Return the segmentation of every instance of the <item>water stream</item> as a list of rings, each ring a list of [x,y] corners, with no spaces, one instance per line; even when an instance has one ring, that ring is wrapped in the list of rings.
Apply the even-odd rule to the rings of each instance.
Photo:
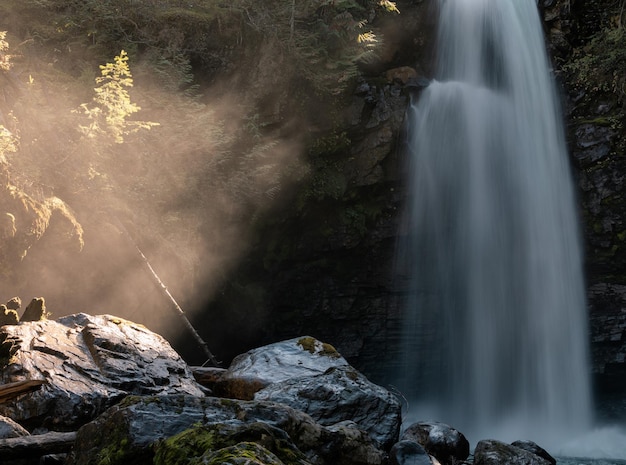
[[[464,432],[472,442],[486,437],[505,440],[530,439],[547,447],[562,444],[591,429],[592,412],[589,376],[587,327],[579,225],[557,93],[550,72],[537,6],[535,0],[441,0],[438,40],[438,65],[436,77],[408,110],[411,193],[407,241],[400,247],[403,266],[411,270],[412,291],[405,324],[403,369],[396,380],[416,418],[441,420]]]

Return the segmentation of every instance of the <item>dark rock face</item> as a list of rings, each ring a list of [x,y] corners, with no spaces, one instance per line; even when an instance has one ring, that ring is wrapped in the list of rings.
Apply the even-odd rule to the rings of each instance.
[[[55,429],[75,428],[94,418],[106,409],[129,394],[181,393],[200,396],[204,395],[202,387],[196,383],[186,364],[162,337],[137,324],[107,315],[99,316],[76,314],[54,321],[50,320],[25,323],[0,328],[0,383],[4,384],[24,380],[46,380],[45,384],[39,390],[0,405],[0,413],[22,424]]]
[[[564,91],[567,132],[575,177],[578,181],[586,251],[586,270],[589,283],[588,294],[590,311],[591,347],[598,403],[614,403],[614,397],[606,397],[607,392],[615,390],[618,385],[626,386],[626,372],[623,368],[626,351],[621,341],[624,329],[622,315],[626,306],[622,290],[626,284],[626,202],[624,195],[626,172],[625,143],[626,131],[623,122],[626,115],[623,103],[623,52],[626,38],[614,20],[620,13],[620,6],[607,0],[593,0],[585,3],[555,0],[552,7],[544,9],[544,17],[551,31],[557,31],[560,43],[567,43],[562,54],[554,55],[555,71]],[[547,37],[552,50],[557,47],[553,33]],[[626,414],[626,408],[622,405],[622,419]],[[554,13],[548,21],[549,10]]]
[[[470,451],[469,442],[462,433],[448,425],[437,422],[421,422],[410,425],[402,435],[402,440],[408,440],[413,441],[423,446],[427,453],[433,456],[443,465],[454,465],[463,461],[469,456]]]
[[[503,464],[512,465],[550,465],[549,461],[529,451],[495,440],[482,440],[477,445],[474,454],[474,465],[499,465]]]

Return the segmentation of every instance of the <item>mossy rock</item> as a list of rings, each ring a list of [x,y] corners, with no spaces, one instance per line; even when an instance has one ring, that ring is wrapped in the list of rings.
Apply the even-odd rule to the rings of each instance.
[[[291,441],[289,437],[284,431],[263,422],[258,422],[247,425],[217,424],[195,426],[176,435],[162,441],[157,445],[154,461],[154,465],[173,465],[218,464],[226,461],[234,464],[238,463],[300,465],[308,465],[305,457]],[[239,461],[239,459],[252,460],[249,462]]]
[[[253,442],[244,442],[206,454],[200,459],[191,461],[190,464],[197,465],[220,465],[226,463],[234,465],[284,465],[284,463],[275,455],[262,446]]]

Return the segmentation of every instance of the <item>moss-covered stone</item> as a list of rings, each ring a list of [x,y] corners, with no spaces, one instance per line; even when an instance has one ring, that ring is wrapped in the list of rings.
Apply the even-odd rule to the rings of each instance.
[[[252,442],[243,442],[233,446],[227,447],[211,453],[207,454],[199,460],[192,461],[191,464],[214,465],[221,465],[225,463],[236,465],[284,465],[284,463],[275,455],[262,446]]]
[[[291,465],[307,465],[305,457],[293,444],[285,432],[262,422],[258,422],[247,425],[215,424],[202,426],[198,425],[160,442],[157,446],[154,459],[154,465],[181,465],[204,464],[239,463],[239,459],[248,459],[252,462],[240,462],[245,463],[276,465],[280,464]]]
[[[324,343],[312,337],[307,336],[302,338],[298,340],[298,344],[305,350],[312,354],[316,354],[333,358],[337,358],[341,357],[338,351],[331,345],[327,343]]]

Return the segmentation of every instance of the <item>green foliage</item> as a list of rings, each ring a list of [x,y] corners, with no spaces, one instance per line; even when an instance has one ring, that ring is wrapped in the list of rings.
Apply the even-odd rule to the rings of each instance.
[[[6,163],[6,156],[10,153],[16,152],[18,143],[17,137],[7,128],[2,124],[0,124],[0,163]],[[11,55],[8,54],[9,46],[8,42],[6,40],[6,31],[0,31],[0,72],[4,72],[9,71],[12,65],[11,60]]]
[[[294,65],[300,76],[308,81],[317,92],[324,94],[339,95],[358,73],[358,65],[376,59],[376,51],[381,42],[374,32],[367,29],[368,19],[379,9],[386,11],[394,11],[392,2],[343,0],[319,0],[299,3],[286,1],[259,2],[254,0],[237,0],[246,14],[246,19],[249,25],[264,36],[274,38],[278,48]]]
[[[7,32],[5,31],[0,31],[0,71],[8,71],[11,67],[11,56],[7,52],[9,48],[9,44],[6,40],[6,36]]]
[[[120,144],[124,142],[124,136],[134,133],[142,129],[150,129],[159,124],[154,122],[128,120],[129,116],[139,111],[141,107],[131,102],[127,88],[133,87],[133,81],[128,62],[128,56],[123,49],[115,58],[113,63],[109,63],[100,66],[101,75],[94,80],[100,85],[94,89],[95,95],[91,104],[81,104],[81,109],[90,121],[89,126],[79,126],[83,133],[90,138],[102,135],[106,136],[110,135],[116,143]]]
[[[17,147],[18,141],[16,137],[4,126],[0,123],[0,163],[7,163],[7,154],[17,152]]]
[[[563,69],[571,76],[571,81],[574,86],[591,93],[601,92],[614,94],[621,103],[626,97],[626,33],[622,27],[607,29],[597,34],[586,46],[576,51],[574,57]]]

